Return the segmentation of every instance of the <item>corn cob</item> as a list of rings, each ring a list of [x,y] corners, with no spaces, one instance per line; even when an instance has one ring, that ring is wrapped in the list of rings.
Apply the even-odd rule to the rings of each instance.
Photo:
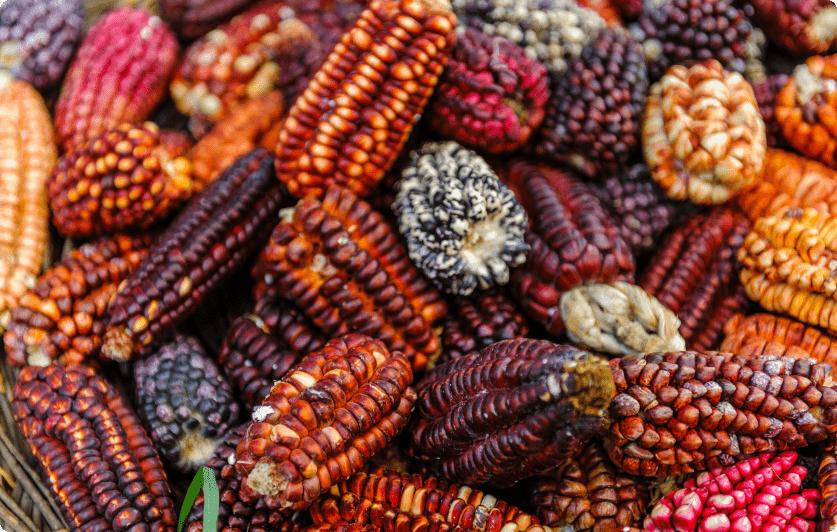
[[[295,308],[292,302],[279,298],[274,299],[262,298],[257,301],[254,317],[262,320],[268,332],[285,345],[296,352],[305,354],[321,349],[325,344],[327,340],[313,323],[300,311]]]
[[[271,91],[261,96],[245,101],[234,108],[225,118],[221,120],[205,135],[200,138],[188,155],[192,168],[196,192],[200,191],[215,178],[237,158],[258,147],[272,149],[278,137],[278,129],[282,123],[285,112],[284,97],[280,91]]]
[[[322,196],[327,185],[332,182],[347,187],[360,196],[366,196],[395,161],[442,73],[455,38],[455,21],[448,0],[372,0],[352,29],[345,33],[307,87],[291,108],[275,149],[277,176],[288,185],[290,193],[298,198],[308,195]]]
[[[297,364],[304,354],[288,348],[268,331],[267,327],[259,317],[250,315],[238,318],[231,326],[224,340],[218,361],[246,410],[250,411],[260,404],[261,400],[269,394],[274,382],[282,378],[293,366]]]
[[[525,144],[544,119],[549,90],[546,70],[537,60],[527,57],[522,47],[500,36],[489,36],[474,28],[468,28],[458,32],[450,61],[441,79],[426,113],[432,128],[445,137],[482,152],[493,153],[511,152]]]
[[[405,239],[411,260],[441,291],[466,296],[478,288],[482,290],[508,283],[511,267],[523,264],[529,251],[524,235],[528,221],[527,216],[511,189],[501,182],[495,173],[482,157],[453,141],[439,143],[426,141],[418,151],[410,153],[411,161],[403,171],[392,210],[398,220],[398,229]]]
[[[32,84],[37,90],[47,90],[60,81],[81,37],[84,23],[84,6],[82,0],[7,0],[0,5],[0,69],[8,70],[17,78]]]
[[[246,8],[254,0],[160,0],[161,16],[167,22],[177,31],[180,36],[188,38],[196,38],[217,27],[239,12]]]
[[[796,208],[813,208],[819,211],[833,216],[837,215],[837,171],[815,161],[784,150],[768,148],[762,172],[758,180],[754,185],[743,191],[736,199],[737,204],[753,223],[760,217],[773,216],[785,207]]]
[[[610,362],[617,395],[610,404],[609,415],[612,422],[605,440],[605,447],[612,460],[627,473],[649,476],[662,476],[686,473],[729,465],[742,455],[798,448],[833,437],[837,429],[837,391],[828,375],[830,368],[809,358],[780,357],[769,355],[746,357],[725,353],[687,351],[667,354],[630,355]]]
[[[139,123],[147,119],[165,96],[165,89],[177,61],[179,46],[175,36],[158,17],[150,15],[146,10],[119,8],[110,11],[95,23],[84,39],[66,75],[56,104],[55,121],[58,142],[62,149],[67,151],[87,140],[123,122]]]
[[[637,258],[646,256],[658,249],[663,234],[671,227],[687,219],[696,212],[696,207],[690,203],[671,200],[665,193],[651,178],[649,168],[643,163],[639,163],[603,179],[597,193],[601,200],[612,209],[617,226],[622,237],[630,247]]]
[[[718,61],[711,59],[690,68],[680,65],[671,66],[660,81],[651,86],[642,121],[642,143],[644,156],[654,179],[671,198],[706,205],[722,204],[753,183],[761,170],[766,147],[765,124],[759,113],[752,87],[740,74],[724,70]]]
[[[66,521],[74,530],[109,531],[145,530],[159,532],[174,532],[176,519],[166,472],[139,421],[126,402],[111,385],[90,368],[81,366],[61,366],[54,364],[43,368],[29,366],[21,371],[13,396],[14,415],[45,476],[46,481]]]
[[[397,233],[378,213],[348,190],[329,184],[321,202],[311,196],[300,200],[294,209],[285,211],[283,220],[275,227],[269,243],[262,252],[253,270],[256,280],[255,295],[257,302],[288,300],[327,337],[356,332],[378,338],[392,351],[401,351],[410,359],[415,371],[422,371],[430,356],[439,349],[439,342],[431,328],[435,321],[445,315],[447,308],[439,293],[411,263],[403,246],[398,242]]]
[[[814,532],[820,495],[817,489],[802,489],[803,479],[806,475],[806,467],[795,465],[797,453],[790,451],[781,453],[761,453],[724,468],[718,468],[687,479],[681,488],[665,496],[651,511],[644,521],[644,530],[651,532],[688,532],[726,530],[733,532],[778,532],[785,530],[796,532]]]
[[[206,294],[227,278],[267,240],[272,223],[287,195],[285,187],[276,181],[272,167],[273,159],[266,150],[257,149],[241,157],[189,203],[167,229],[160,235],[139,266],[126,279],[108,306],[109,320],[101,353],[109,359],[124,361],[139,353],[147,353],[164,339],[182,319],[195,309]]]
[[[427,463],[444,478],[479,485],[506,486],[545,470],[555,467],[578,450],[591,438],[604,432],[605,424],[603,414],[614,394],[610,372],[604,360],[574,348],[539,340],[518,339],[499,342],[477,353],[473,353],[434,368],[417,385],[419,396],[418,409],[410,424],[410,455]]]
[[[677,315],[681,322],[679,330],[686,342],[686,348],[697,350],[715,349],[721,341],[723,326],[732,314],[745,311],[748,306],[737,272],[736,255],[750,229],[750,222],[736,211],[720,209],[711,213],[698,215],[678,228],[662,244],[640,279],[639,285]]]
[[[550,529],[539,525],[537,518],[491,495],[464,485],[452,484],[436,478],[405,474],[379,468],[367,473],[357,473],[347,480],[336,485],[330,494],[319,498],[309,510],[317,526],[307,530],[338,530],[340,526],[371,527],[377,532],[427,531],[516,532],[543,532]]]
[[[786,209],[776,215],[759,219],[739,250],[738,259],[741,264],[740,278],[749,298],[757,302],[767,311],[789,315],[804,323],[821,327],[831,334],[837,333],[837,302],[834,297],[837,263],[834,259],[837,243],[834,239],[837,219],[812,209]]]
[[[762,28],[771,40],[793,53],[806,55],[821,54],[837,50],[837,7],[828,0],[811,0],[804,2],[796,2],[788,0],[745,0],[745,4],[752,9],[752,20]]]
[[[9,322],[11,311],[26,292],[34,286],[43,263],[48,239],[49,214],[46,192],[46,183],[57,156],[51,119],[41,95],[27,82],[11,80],[8,75],[0,72],[0,173],[0,215],[2,219],[0,226],[0,329],[5,329]]]
[[[525,318],[519,311],[513,300],[503,290],[496,288],[476,294],[472,298],[458,297],[453,299],[451,305],[452,309],[443,320],[442,351],[439,359],[433,362],[437,365],[483,349],[494,343],[504,340],[528,337],[529,328]]]
[[[833,443],[824,452],[818,474],[818,484],[821,492],[822,500],[820,507],[820,520],[817,527],[817,532],[832,532],[837,526],[837,448]]]
[[[295,512],[289,516],[287,512],[268,509],[261,500],[256,505],[244,503],[240,497],[241,477],[230,462],[235,460],[235,451],[246,432],[246,423],[232,429],[218,446],[212,458],[206,463],[206,467],[212,469],[216,478],[220,497],[218,529],[224,532],[299,532],[303,524],[310,522],[304,512]],[[203,532],[203,507],[206,500],[201,492],[198,496],[192,509],[186,517],[184,529],[187,532]]]
[[[11,321],[3,338],[8,361],[15,366],[30,365],[45,366],[54,361],[64,365],[75,364],[98,365],[97,355],[105,332],[107,304],[121,282],[138,266],[152,240],[150,235],[131,237],[124,235],[113,235],[83,245],[46,271],[39,279],[37,285],[22,297],[18,306],[11,312]]]
[[[531,247],[527,262],[512,273],[511,282],[513,293],[524,310],[534,321],[543,325],[550,334],[560,334],[564,329],[558,306],[563,292],[584,282],[634,281],[635,261],[632,252],[621,236],[610,214],[595,194],[591,186],[559,170],[520,161],[513,164],[508,175],[508,182],[528,215],[529,225],[526,234],[526,243]]]
[[[782,127],[782,133],[791,146],[807,157],[819,161],[832,168],[837,168],[837,54],[829,56],[814,56],[795,68],[787,83],[778,93],[776,99],[776,118]],[[833,12],[837,17],[837,6]]]
[[[297,12],[285,2],[272,2],[267,5],[256,6],[235,17],[228,23],[216,28],[195,42],[186,50],[170,84],[170,92],[180,112],[189,117],[189,129],[199,138],[216,123],[228,116],[236,106],[274,90],[293,86],[300,79],[307,79],[310,73],[326,54],[328,48],[310,27],[297,17]]]
[[[760,313],[745,317],[743,314],[736,314],[724,325],[725,338],[720,347],[720,351],[734,353],[744,356],[757,356],[763,354],[770,354],[780,356],[791,356],[796,358],[809,357],[833,366],[837,366],[837,340],[815,328],[807,326],[801,322],[767,313]]]
[[[158,127],[152,121],[138,125],[123,123],[77,146],[59,159],[50,177],[48,187],[54,224],[61,233],[69,237],[86,239],[113,232],[146,229],[165,219],[191,197],[193,191],[189,160],[182,156],[183,147],[166,145]]]
[[[415,392],[408,386],[413,377],[409,362],[401,353],[390,353],[381,342],[364,335],[350,334],[330,341],[322,350],[309,354],[282,379],[276,383],[270,393],[253,412],[253,419],[236,451],[236,469],[243,476],[241,496],[246,503],[263,500],[270,509],[305,509],[320,495],[362,468],[371,457],[381,451],[405,426],[416,399]]]
[[[148,357],[134,363],[133,372],[138,413],[156,449],[173,470],[193,473],[211,457],[225,435],[238,421],[238,403],[234,400],[231,386],[221,374],[215,363],[196,338],[177,333],[172,342],[167,343]]]
[[[542,523],[552,527],[571,527],[576,531],[606,532],[628,526],[638,525],[644,514],[649,501],[649,493],[646,479],[634,477],[618,470],[607,456],[601,442],[595,441],[587,444],[577,455],[568,459],[553,470],[542,476],[537,477],[531,489],[530,501]]]
[[[789,77],[787,74],[772,74],[767,76],[764,80],[758,83],[752,83],[755,97],[759,107],[759,111],[765,123],[768,151],[772,148],[778,148],[787,149],[789,145],[783,135],[781,129],[781,125],[776,118],[776,99],[780,90],[786,85]]]

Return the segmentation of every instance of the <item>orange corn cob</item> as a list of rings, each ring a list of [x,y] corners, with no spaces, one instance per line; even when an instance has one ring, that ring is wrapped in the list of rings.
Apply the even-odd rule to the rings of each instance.
[[[752,223],[762,216],[772,216],[786,207],[812,208],[831,215],[837,215],[837,171],[817,162],[787,151],[768,147],[766,154],[762,173],[755,183],[739,194],[736,199],[739,206]]]
[[[271,91],[257,98],[245,101],[237,106],[205,135],[201,137],[189,154],[196,192],[201,190],[239,157],[258,147],[271,149],[275,146],[285,113],[284,97],[282,91]]]
[[[745,356],[757,356],[763,354],[770,354],[780,356],[811,357],[820,362],[837,365],[837,340],[813,327],[809,327],[795,320],[766,313],[760,313],[749,316],[735,314],[724,326],[726,337],[720,347],[720,352],[730,352]]]
[[[0,329],[5,329],[10,317],[10,311],[30,288],[34,287],[42,264],[48,238],[49,214],[46,183],[57,157],[52,121],[41,96],[30,84],[0,75]]]
[[[781,125],[783,134],[792,147],[809,157],[837,169],[837,89],[837,54],[829,56],[814,56],[796,68],[785,86],[776,97],[776,118]]]
[[[837,217],[830,216],[811,209],[788,209],[774,216],[759,218],[738,253],[738,260],[741,265],[740,278],[748,297],[761,305],[765,310],[791,316],[805,323],[822,327],[832,334],[837,333],[837,246]]]
[[[440,77],[455,39],[455,19],[448,0],[372,0],[352,29],[346,32],[290,110],[275,150],[277,175],[288,187],[289,192],[298,198],[308,195],[322,196],[328,183],[334,182],[350,189],[360,197],[367,196],[396,160]]]

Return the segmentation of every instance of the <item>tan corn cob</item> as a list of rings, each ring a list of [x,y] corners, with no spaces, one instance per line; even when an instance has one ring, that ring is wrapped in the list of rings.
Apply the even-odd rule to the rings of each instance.
[[[0,330],[5,329],[12,309],[22,295],[35,286],[41,267],[48,237],[49,212],[46,183],[57,157],[52,121],[41,95],[28,83],[0,74]]]

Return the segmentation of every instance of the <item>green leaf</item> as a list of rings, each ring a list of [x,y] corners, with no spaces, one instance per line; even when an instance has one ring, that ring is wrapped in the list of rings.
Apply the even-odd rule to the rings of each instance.
[[[184,499],[179,518],[178,528],[178,532],[182,532],[183,525],[189,512],[193,507],[199,492],[203,489],[204,494],[203,517],[203,532],[217,532],[217,523],[218,519],[220,498],[215,476],[213,470],[207,467],[201,467],[191,482]]]

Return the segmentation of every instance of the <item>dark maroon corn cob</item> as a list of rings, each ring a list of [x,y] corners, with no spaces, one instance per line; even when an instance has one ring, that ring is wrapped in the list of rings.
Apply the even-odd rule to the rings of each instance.
[[[537,477],[531,489],[531,504],[544,525],[555,527],[570,527],[575,531],[607,532],[631,526],[638,526],[645,514],[649,499],[647,479],[632,476],[621,471],[611,462],[604,449],[600,440],[589,443],[578,453],[548,473]]]
[[[773,355],[747,357],[726,353],[685,351],[665,354],[634,355],[612,360],[610,364],[618,395],[612,401],[608,412],[611,424],[604,444],[611,459],[626,472],[647,476],[662,476],[682,474],[729,465],[743,455],[792,449],[833,438],[837,430],[837,391],[829,374],[832,368],[811,358],[780,357]]]
[[[670,66],[679,64],[688,66],[709,59],[717,59],[725,70],[745,73],[749,61],[757,57],[747,42],[753,38],[753,27],[745,16],[744,12],[728,0],[666,0],[658,7],[642,14],[632,31],[637,41],[642,42],[648,64],[650,81],[655,81],[662,77]]]
[[[640,44],[623,30],[607,28],[583,48],[579,57],[568,61],[566,73],[555,75],[537,150],[557,160],[574,165],[594,176],[602,172],[612,172],[625,166],[640,146],[640,134],[643,108],[648,89],[647,69]]]
[[[245,433],[247,424],[242,424],[229,431],[205,466],[213,470],[217,483],[220,499],[218,518],[218,530],[225,532],[298,532],[307,521],[306,516],[303,512],[288,513],[269,509],[261,502],[256,505],[245,503],[239,498],[239,489],[241,485],[241,478],[229,460],[234,460],[235,450]],[[184,531],[189,532],[203,532],[203,518],[204,494],[200,493],[185,520]]]
[[[473,27],[458,31],[451,57],[426,113],[432,127],[442,135],[471,148],[490,153],[501,153],[515,150],[527,142],[531,134],[538,129],[544,117],[544,111],[549,92],[546,70],[537,60],[527,57],[522,47],[500,36],[489,36]]]
[[[303,354],[318,350],[327,342],[326,338],[316,326],[303,314],[294,307],[293,303],[282,298],[262,298],[258,300],[253,314],[263,321],[269,333],[275,337],[283,344],[295,352]]]
[[[160,19],[144,10],[128,8],[119,8],[108,12],[93,25],[85,37],[64,79],[56,105],[55,116],[56,139],[62,149],[66,151],[122,122],[138,123],[148,119],[154,110],[164,100],[168,81],[176,64],[179,48],[175,35]]]
[[[504,289],[494,288],[468,297],[455,297],[450,304],[451,310],[443,320],[442,353],[435,365],[441,364],[487,347],[499,341],[526,337],[529,331],[525,318],[519,311],[513,300],[509,299]]]
[[[672,225],[697,212],[692,203],[670,200],[663,190],[652,180],[648,166],[643,163],[638,163],[616,174],[605,178],[602,182],[600,199],[612,208],[617,226],[622,237],[631,248],[636,256],[645,255],[658,248],[661,235]]]
[[[73,531],[126,531],[175,532],[176,516],[165,470],[139,420],[119,393],[91,368],[73,365],[66,367],[53,364],[46,367],[28,367],[21,370],[13,396],[14,415],[37,460],[55,501]]]
[[[623,239],[608,209],[601,203],[592,187],[561,170],[520,161],[513,164],[508,174],[508,180],[530,219],[525,238],[531,249],[526,263],[512,273],[511,282],[513,293],[524,310],[534,321],[543,325],[549,333],[558,334],[565,330],[558,307],[561,293],[584,282],[634,281],[635,260],[630,248]]]
[[[156,448],[171,467],[180,471],[193,473],[210,458],[226,432],[238,421],[238,404],[234,401],[232,387],[221,374],[216,364],[194,337],[177,334],[172,342],[167,343],[150,356],[137,362],[133,367],[138,413]]]
[[[273,159],[266,150],[256,149],[241,157],[195,197],[160,236],[136,270],[127,278],[108,307],[110,318],[102,349],[103,355],[114,360],[129,360],[134,354],[147,354],[155,345],[159,345],[181,320],[194,310],[206,294],[227,278],[267,241],[279,210],[288,196],[285,187],[278,182],[271,166]]]
[[[233,322],[224,340],[218,360],[246,411],[250,411],[261,403],[268,394],[275,381],[280,379],[308,352],[300,352],[286,346],[273,335],[261,319],[256,316],[242,316]]]
[[[14,77],[27,81],[39,90],[45,90],[59,82],[67,67],[81,37],[84,24],[84,3],[80,0],[7,0],[0,4],[0,58],[0,68],[10,71]]]
[[[681,321],[680,333],[686,341],[686,348],[701,351],[717,349],[723,337],[723,326],[731,316],[749,309],[749,304],[739,279],[736,255],[752,225],[742,214],[728,209],[720,208],[710,213],[700,214],[676,229],[660,247],[643,274],[638,284],[676,314]]]
[[[434,368],[417,385],[419,401],[409,428],[411,456],[429,463],[430,470],[437,470],[440,476],[455,482],[506,486],[555,466],[578,450],[592,437],[603,434],[606,427],[604,413],[615,392],[609,368],[603,359],[572,347],[539,340],[518,339],[499,342],[487,348]]]
[[[182,36],[188,38],[198,37],[225,22],[234,15],[244,9],[255,0],[161,0],[160,4],[162,17]]]

